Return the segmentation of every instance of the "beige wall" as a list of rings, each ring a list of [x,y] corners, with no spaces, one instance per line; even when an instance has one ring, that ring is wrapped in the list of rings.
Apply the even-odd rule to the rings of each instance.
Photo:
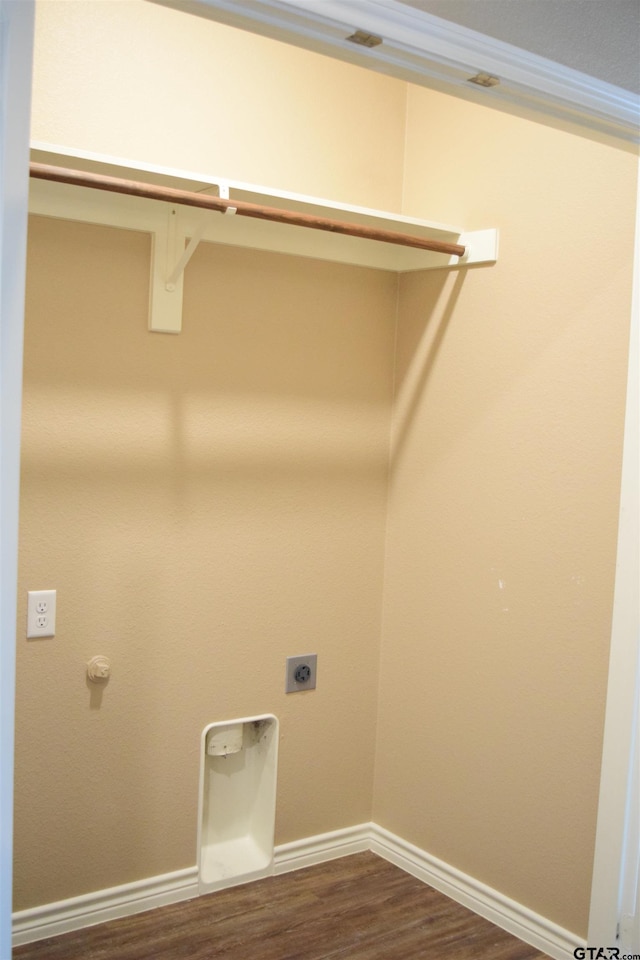
[[[636,160],[626,153],[417,88],[410,89],[404,205],[417,215],[460,217],[474,228],[493,223],[501,229],[501,253],[496,267],[402,279],[388,526],[374,821],[575,932],[585,935],[591,877],[612,605],[628,335]]]
[[[32,138],[68,147],[219,176],[381,209],[400,209],[405,118],[406,85],[398,80],[141,0],[46,0],[37,4]]]
[[[397,280],[392,275],[202,245],[189,265],[183,333],[174,339],[146,332],[149,238],[138,234],[36,220],[31,230],[25,373],[17,735],[16,908],[25,907],[194,864],[199,734],[209,721],[272,711],[282,720],[277,841],[286,841],[370,819],[388,439]],[[36,140],[382,207],[400,207],[406,84],[144,2],[55,2],[38,3],[32,136]],[[25,642],[23,626],[25,593],[47,582],[59,591],[58,633],[54,642]],[[284,697],[285,656],[317,651],[320,683],[315,694]],[[112,657],[114,675],[101,700],[84,684],[84,663],[98,651]],[[362,682],[353,700],[343,660],[345,649],[361,663]]]
[[[147,162],[181,166],[454,223],[502,230],[498,265],[404,277],[400,288],[389,492],[386,487],[397,282],[388,274],[203,244],[187,269],[184,332],[177,338],[146,333],[148,237],[36,218],[31,231],[26,349],[17,731],[16,908],[26,907],[194,864],[198,732],[213,720],[272,710],[282,719],[277,842],[289,841],[370,818],[571,930],[585,935],[594,836],[615,551],[636,164],[630,154],[148,4],[49,2],[39,5],[33,138]],[[44,586],[59,590],[58,635],[54,641],[24,641],[24,592]],[[319,654],[319,686],[314,695],[283,696],[284,656],[314,650]],[[115,674],[100,699],[85,686],[84,663],[95,652],[112,656]],[[355,690],[345,664],[356,660],[364,678]],[[134,56],[150,38],[163,55]],[[166,69],[168,43],[182,69]]]
[[[281,719],[277,843],[370,820],[371,806],[387,460],[396,285],[395,274],[204,244],[188,268],[183,334],[173,337],[146,332],[149,238],[142,234],[33,217],[30,229],[25,359],[17,709],[16,852],[16,909],[44,903],[195,864],[199,733],[208,722],[271,712]],[[47,587],[58,590],[57,634],[54,640],[24,640],[25,591]],[[318,690],[285,696],[285,657],[309,652],[318,653]],[[102,692],[87,684],[84,664],[97,653],[112,659],[113,678]],[[347,664],[358,663],[357,697]]]

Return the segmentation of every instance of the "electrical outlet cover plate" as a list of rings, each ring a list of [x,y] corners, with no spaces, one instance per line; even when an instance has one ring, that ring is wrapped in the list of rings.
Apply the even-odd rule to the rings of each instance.
[[[44,590],[42,591],[29,591],[27,607],[27,639],[55,636],[56,610],[56,590]]]
[[[286,679],[285,692],[289,693],[307,690],[315,689],[316,685],[317,659],[317,654],[311,654],[302,656],[288,657],[286,661]]]

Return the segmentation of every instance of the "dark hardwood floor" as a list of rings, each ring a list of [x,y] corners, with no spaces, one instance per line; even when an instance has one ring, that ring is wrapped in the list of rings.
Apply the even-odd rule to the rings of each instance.
[[[404,960],[548,960],[546,956],[371,853],[363,853],[241,886],[13,949],[13,960],[217,960]]]

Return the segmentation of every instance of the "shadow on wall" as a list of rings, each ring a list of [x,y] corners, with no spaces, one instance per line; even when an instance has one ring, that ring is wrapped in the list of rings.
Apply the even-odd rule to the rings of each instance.
[[[467,274],[467,268],[456,271],[439,271],[429,274],[419,273],[402,276],[398,321],[403,326],[403,336],[398,338],[398,349],[396,371],[395,415],[390,454],[392,465],[400,459],[423,395],[439,356]]]

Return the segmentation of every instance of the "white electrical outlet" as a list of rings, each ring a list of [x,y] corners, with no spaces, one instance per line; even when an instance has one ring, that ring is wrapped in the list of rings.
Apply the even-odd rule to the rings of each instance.
[[[50,637],[55,636],[56,602],[56,590],[46,590],[42,591],[28,591],[27,625],[27,638]]]

